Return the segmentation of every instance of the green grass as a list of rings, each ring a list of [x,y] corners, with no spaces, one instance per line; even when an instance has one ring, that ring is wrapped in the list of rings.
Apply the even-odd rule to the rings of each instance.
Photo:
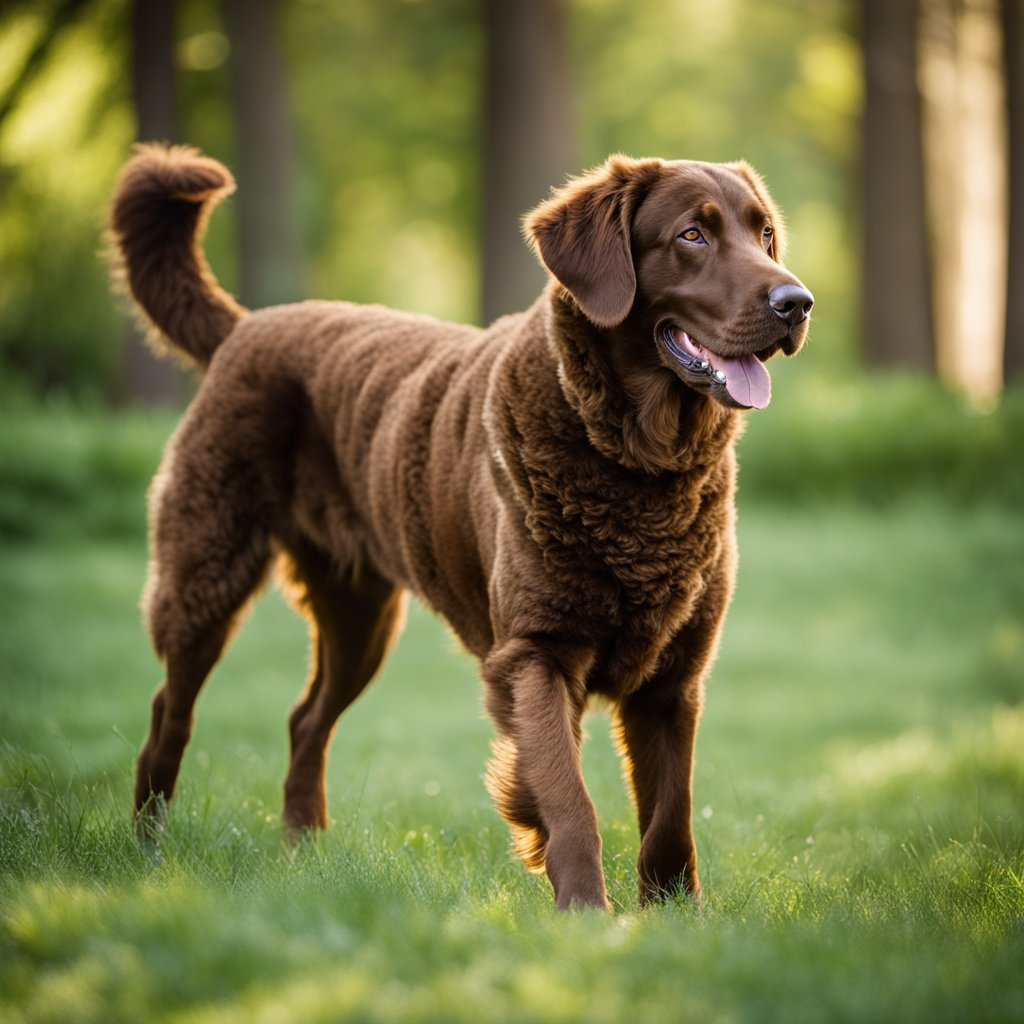
[[[168,419],[23,410],[8,423],[23,443],[0,442],[0,572],[0,1021],[786,1021],[1019,1021],[1024,1014],[1024,540],[1013,475],[977,474],[975,492],[935,474],[948,446],[950,463],[969,468],[968,430],[986,466],[1022,440],[1012,411],[946,428],[937,414],[912,441],[929,470],[900,474],[885,462],[875,426],[914,420],[897,412],[923,403],[902,391],[892,399],[867,398],[854,418],[755,420],[744,443],[740,525],[741,574],[698,743],[696,828],[707,904],[638,910],[635,897],[636,830],[603,716],[589,717],[584,768],[603,823],[605,864],[616,915],[555,914],[548,885],[508,857],[506,831],[481,782],[490,740],[474,664],[432,618],[417,607],[382,677],[341,721],[329,770],[330,832],[294,850],[282,841],[278,823],[286,750],[284,715],[301,688],[307,655],[303,627],[274,592],[263,598],[200,699],[196,729],[158,858],[135,844],[128,816],[133,758],[147,726],[149,694],[160,679],[136,606],[145,566],[142,494]],[[748,469],[756,458],[794,479],[794,501]],[[899,492],[876,500],[879,478]],[[816,480],[799,478],[804,454]]]

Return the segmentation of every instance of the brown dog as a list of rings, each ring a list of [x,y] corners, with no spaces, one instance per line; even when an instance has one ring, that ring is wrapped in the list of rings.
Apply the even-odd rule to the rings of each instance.
[[[211,206],[235,187],[228,170],[191,149],[145,146],[126,164],[114,200],[112,229],[133,296],[163,336],[206,371],[199,392],[170,443],[151,493],[151,562],[145,606],[156,651],[166,664],[166,681],[154,698],[151,731],[138,760],[135,806],[145,824],[171,796],[191,727],[194,702],[242,610],[277,559],[311,628],[315,668],[290,718],[291,759],[284,792],[284,821],[294,830],[325,827],[325,755],[337,718],[368,684],[400,628],[406,588],[443,615],[482,664],[488,707],[498,729],[488,786],[514,833],[516,851],[531,869],[548,871],[557,904],[608,907],[596,816],[580,771],[581,716],[592,695],[609,700],[640,821],[639,887],[642,902],[681,890],[700,896],[691,819],[691,762],[705,674],[713,657],[735,576],[733,443],[741,427],[739,408],[767,405],[771,386],[763,362],[779,350],[793,355],[803,343],[813,296],[783,266],[780,218],[760,179],[748,166],[615,158],[561,190],[528,216],[525,231],[554,278],[533,307],[481,330],[375,307],[313,301],[248,313],[216,284],[198,247]]]

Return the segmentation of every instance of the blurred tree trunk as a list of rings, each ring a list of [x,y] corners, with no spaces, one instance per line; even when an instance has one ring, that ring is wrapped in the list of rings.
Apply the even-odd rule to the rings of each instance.
[[[946,376],[952,376],[960,315],[961,220],[963,202],[959,146],[960,112],[956,6],[961,0],[922,0],[919,46],[926,169],[926,194],[930,230],[936,363]]]
[[[176,70],[175,63],[175,16],[176,0],[134,0],[132,7],[132,80],[137,119],[137,138],[141,141],[175,141],[177,136]]]
[[[175,141],[177,137],[177,121],[174,17],[176,0],[134,0],[132,7],[132,44],[131,67],[133,95],[137,121],[136,139],[140,141]],[[185,376],[182,370],[169,360],[158,358],[147,345],[141,332],[132,322],[125,327],[124,356],[118,398],[153,405],[173,404],[181,400],[186,391]]]
[[[881,367],[904,367],[933,370],[935,362],[931,328],[920,109],[916,75],[916,2],[912,0],[862,0],[862,17],[865,93],[863,124],[863,178],[864,226],[862,298],[866,354],[871,364]]]
[[[923,0],[920,51],[927,163],[927,190],[931,227],[937,364],[942,377],[978,401],[989,401],[1002,384],[1007,290],[1007,196],[1006,107],[1001,30],[997,0]]]
[[[1002,0],[1001,8],[1007,93],[1008,132],[1009,212],[1008,278],[1005,338],[1003,366],[1005,382],[1024,378],[1024,0]]]
[[[239,225],[240,300],[247,306],[256,307],[300,300],[304,294],[304,270],[294,188],[294,152],[283,61],[277,45],[275,28],[276,0],[225,0],[223,8],[231,45],[230,70],[236,145],[235,164],[238,192],[234,202]]]
[[[568,174],[578,170],[564,0],[485,0],[486,69],[483,136],[483,321],[524,308],[535,299],[547,277],[522,239],[521,217],[549,194],[551,187],[562,183]]]

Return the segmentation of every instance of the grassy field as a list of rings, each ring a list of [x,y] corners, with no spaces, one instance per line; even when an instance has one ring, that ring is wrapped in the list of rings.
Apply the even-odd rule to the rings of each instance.
[[[304,628],[274,592],[264,597],[201,697],[196,731],[158,858],[136,846],[128,818],[133,763],[159,673],[141,626],[136,600],[145,569],[142,492],[169,423],[166,417],[85,415],[64,409],[17,408],[0,416],[0,1021],[700,1021],[1019,1021],[1024,1018],[1024,542],[1020,396],[994,417],[951,408],[915,420],[915,410],[946,398],[914,387],[871,399],[858,392],[830,419],[815,419],[808,405],[757,419],[742,447],[741,579],[712,681],[698,747],[696,827],[707,903],[638,910],[635,895],[636,827],[602,715],[589,717],[584,768],[603,823],[605,863],[615,915],[555,914],[548,885],[509,857],[506,831],[481,782],[490,740],[473,663],[429,614],[417,608],[383,676],[341,721],[329,771],[330,832],[295,850],[283,843],[277,823],[286,753],[284,715],[301,688],[306,658]]]

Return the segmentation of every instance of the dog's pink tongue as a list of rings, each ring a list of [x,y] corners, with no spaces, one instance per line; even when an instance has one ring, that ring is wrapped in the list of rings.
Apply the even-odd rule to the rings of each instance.
[[[771,396],[771,380],[768,371],[757,357],[752,354],[737,358],[728,358],[714,353],[693,341],[686,332],[678,329],[674,332],[674,338],[685,353],[708,361],[713,371],[717,370],[724,374],[726,390],[737,404],[752,408],[763,409],[769,404]]]
[[[709,361],[714,369],[723,371],[726,376],[726,388],[732,398],[741,405],[763,410],[769,404],[771,396],[771,378],[763,363],[753,354],[733,359],[720,356],[704,348],[704,355]]]

